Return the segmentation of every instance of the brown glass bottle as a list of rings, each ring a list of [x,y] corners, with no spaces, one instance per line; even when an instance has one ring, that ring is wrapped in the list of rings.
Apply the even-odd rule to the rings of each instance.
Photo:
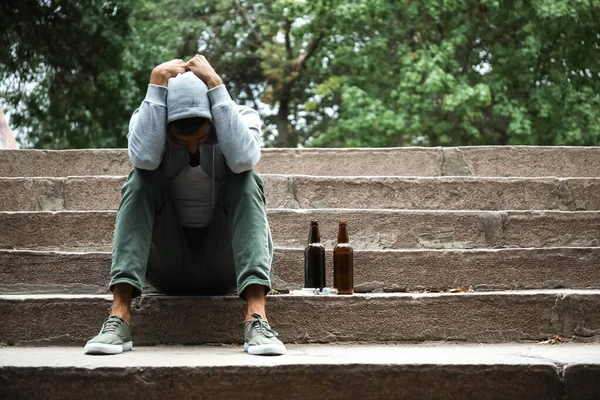
[[[305,281],[304,288],[318,288],[321,290],[326,286],[325,263],[325,249],[320,240],[319,226],[317,221],[311,221],[308,240],[308,244],[305,249]]]
[[[353,249],[349,243],[349,237],[346,222],[340,222],[339,225],[337,240],[338,242],[333,251],[334,271],[334,287],[337,289],[339,294],[353,294]]]

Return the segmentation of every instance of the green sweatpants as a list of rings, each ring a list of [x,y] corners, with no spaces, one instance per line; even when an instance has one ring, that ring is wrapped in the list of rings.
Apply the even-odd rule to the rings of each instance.
[[[128,178],[122,190],[122,198],[117,215],[114,236],[110,288],[119,283],[129,283],[134,289],[134,298],[140,295],[146,279],[154,287],[164,293],[174,295],[219,295],[236,292],[244,299],[244,289],[251,284],[263,285],[267,293],[270,289],[271,254],[269,247],[269,228],[266,215],[266,206],[262,180],[252,170],[237,175],[228,170],[222,183],[219,198],[216,202],[211,226],[203,229],[191,229],[180,226],[167,189],[167,182],[159,168],[154,171],[135,169]]]

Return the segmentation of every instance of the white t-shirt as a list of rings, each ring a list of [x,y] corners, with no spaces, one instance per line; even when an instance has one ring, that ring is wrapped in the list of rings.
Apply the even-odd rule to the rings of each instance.
[[[174,179],[170,181],[169,187],[171,196],[179,222],[182,226],[198,228],[208,227],[212,221],[213,213],[213,207],[219,199],[220,186],[217,181],[213,191],[213,181],[211,177],[203,171],[200,165],[193,167],[187,165]]]

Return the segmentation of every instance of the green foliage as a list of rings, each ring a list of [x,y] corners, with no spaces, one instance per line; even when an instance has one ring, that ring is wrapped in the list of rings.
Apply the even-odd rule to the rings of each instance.
[[[141,103],[152,67],[172,58],[186,59],[201,51],[221,75],[234,99],[259,109],[265,122],[265,144],[281,146],[373,146],[519,144],[565,145],[600,145],[600,0],[353,0],[284,0],[262,1],[240,0],[130,0],[126,1],[8,0],[0,4],[0,98],[11,115],[11,126],[26,134],[33,146],[52,148],[125,146],[129,114]]]
[[[575,145],[600,144],[599,127],[600,76],[598,64],[600,29],[600,1],[565,2],[557,0],[531,1],[403,1],[404,7],[394,7],[390,1],[386,19],[372,20],[379,40],[353,49],[347,48],[336,59],[337,73],[345,77],[339,116],[331,127],[313,141],[314,145],[337,146],[362,144],[368,146],[410,145],[417,144],[438,145],[516,144]],[[378,116],[378,124],[365,124],[362,116],[368,116],[375,109]],[[397,128],[391,135],[384,135],[383,125],[396,124]],[[358,32],[364,21],[359,21],[354,28],[358,37],[364,37],[368,32]],[[343,95],[356,92],[361,88],[361,95]],[[351,68],[352,74],[343,73]]]
[[[0,3],[0,74],[3,92],[1,96],[11,114],[11,124],[25,134],[30,142],[37,147],[57,148],[116,145],[120,136],[115,134],[129,114],[128,96],[121,96],[120,88],[128,85],[128,75],[124,70],[122,55],[125,47],[123,39],[129,32],[127,21],[130,10],[115,1],[88,0],[84,3],[65,0],[46,1],[28,0],[8,0]]]

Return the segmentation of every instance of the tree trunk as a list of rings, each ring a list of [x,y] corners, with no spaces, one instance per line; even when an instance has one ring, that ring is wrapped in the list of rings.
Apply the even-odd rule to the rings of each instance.
[[[289,96],[285,96],[280,99],[279,110],[277,116],[277,131],[278,129],[277,147],[296,147],[298,143],[293,143],[293,135],[290,134],[290,126],[288,118],[289,116]]]

